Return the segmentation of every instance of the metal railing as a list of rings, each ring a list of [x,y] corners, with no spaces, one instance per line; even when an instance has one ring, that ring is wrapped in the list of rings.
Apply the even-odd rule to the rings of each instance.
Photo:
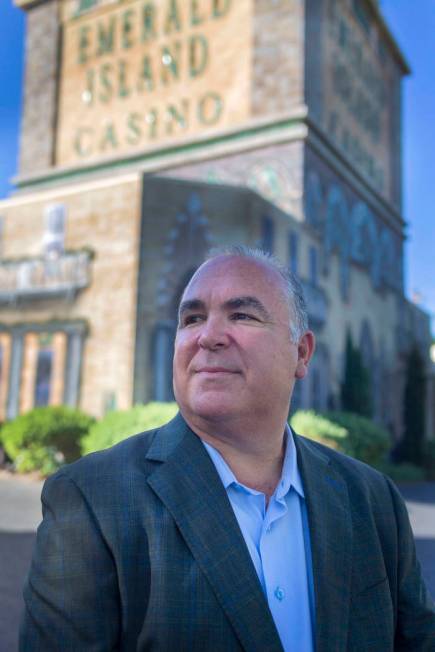
[[[90,269],[91,253],[87,251],[58,253],[43,257],[37,257],[16,261],[10,260],[0,261],[0,305],[9,305],[32,300],[43,300],[51,298],[74,298],[77,292],[88,286],[90,282]]]

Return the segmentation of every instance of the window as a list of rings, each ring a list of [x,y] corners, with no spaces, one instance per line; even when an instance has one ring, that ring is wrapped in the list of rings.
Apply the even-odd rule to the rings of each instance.
[[[353,0],[353,6],[356,17],[361,26],[365,31],[368,35],[370,33],[371,25],[370,16],[366,4],[361,0]]]
[[[312,285],[315,286],[318,284],[318,260],[317,249],[313,246],[309,246],[309,280]]]
[[[298,251],[299,241],[298,234],[292,231],[289,236],[289,268],[294,274],[298,274]]]
[[[44,348],[39,350],[38,354],[37,363],[35,387],[35,394],[34,403],[35,407],[40,406],[45,406],[49,404],[53,357],[52,349]]]
[[[274,247],[274,224],[273,219],[267,216],[262,217],[261,230],[261,249],[268,253],[273,253]]]

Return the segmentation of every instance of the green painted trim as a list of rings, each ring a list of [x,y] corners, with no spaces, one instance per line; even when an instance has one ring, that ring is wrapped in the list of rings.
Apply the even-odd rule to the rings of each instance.
[[[0,332],[13,334],[24,335],[30,332],[35,333],[48,333],[52,334],[61,331],[70,334],[78,333],[85,336],[89,334],[90,330],[90,325],[88,320],[78,318],[69,320],[52,318],[42,322],[32,321],[24,321],[7,324],[0,322]]]
[[[245,139],[249,137],[268,133],[278,128],[284,128],[293,126],[299,124],[306,124],[304,118],[292,118],[285,119],[259,127],[249,127],[240,130],[234,133],[223,136],[215,136],[202,141],[198,141],[185,145],[171,146],[148,153],[143,153],[132,155],[116,161],[112,160],[96,164],[90,164],[77,168],[66,171],[53,172],[35,179],[16,181],[15,185],[20,189],[36,187],[49,181],[72,179],[79,178],[90,173],[124,167],[135,163],[139,163],[153,160],[164,157],[169,157],[175,154],[186,153],[200,150],[212,145],[229,142],[235,142]]]
[[[0,258],[0,268],[7,265],[38,261],[44,262],[47,258],[41,254],[39,255],[32,255],[16,257],[4,258]],[[94,259],[96,255],[96,252],[94,248],[88,246],[84,246],[77,249],[65,249],[61,255],[60,254],[59,260],[68,256],[73,255],[85,253],[87,254],[90,261]]]

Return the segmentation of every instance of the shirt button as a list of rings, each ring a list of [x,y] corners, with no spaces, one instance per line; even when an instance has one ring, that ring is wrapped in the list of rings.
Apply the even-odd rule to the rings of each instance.
[[[281,601],[284,599],[285,595],[285,592],[284,591],[280,586],[276,587],[274,594],[276,598],[280,601]]]

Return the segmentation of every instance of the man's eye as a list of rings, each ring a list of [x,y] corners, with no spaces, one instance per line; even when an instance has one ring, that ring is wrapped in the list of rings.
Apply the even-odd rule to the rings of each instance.
[[[203,316],[198,314],[190,314],[192,315],[187,315],[182,321],[182,325],[184,326],[188,326],[197,323],[203,319]]]
[[[231,315],[231,319],[234,320],[256,320],[256,318],[252,315],[246,313],[240,312],[236,312]]]

